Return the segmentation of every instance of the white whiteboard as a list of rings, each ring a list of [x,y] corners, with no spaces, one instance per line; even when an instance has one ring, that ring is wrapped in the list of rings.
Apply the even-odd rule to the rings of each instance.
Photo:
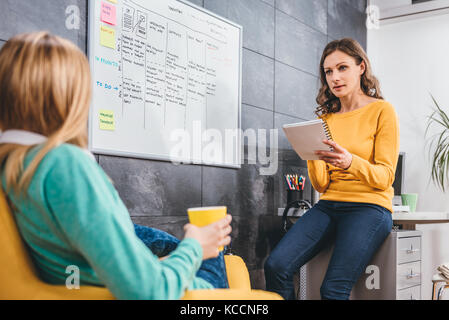
[[[241,87],[242,27],[192,4],[175,0],[89,0],[89,18],[88,49],[93,81],[93,95],[89,118],[89,149],[96,153],[188,163],[205,164],[239,168],[241,163]]]

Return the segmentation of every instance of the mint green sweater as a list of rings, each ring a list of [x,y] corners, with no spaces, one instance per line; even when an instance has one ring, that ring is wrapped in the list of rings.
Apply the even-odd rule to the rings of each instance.
[[[80,284],[106,286],[117,299],[180,299],[186,289],[212,288],[211,284],[204,280],[195,276],[202,262],[202,248],[196,239],[184,239],[166,260],[160,261],[135,234],[134,227],[127,210],[109,179],[99,165],[81,149],[73,145],[63,144],[49,152],[40,163],[33,177],[26,195],[19,198],[10,190],[8,195],[14,206],[13,210],[20,233],[27,245],[30,253],[43,280],[53,284],[65,284],[66,280],[72,273],[66,273],[66,267],[76,265],[80,271]],[[39,147],[35,147],[26,156],[25,167],[31,162]],[[3,186],[5,189],[5,180],[3,174]]]

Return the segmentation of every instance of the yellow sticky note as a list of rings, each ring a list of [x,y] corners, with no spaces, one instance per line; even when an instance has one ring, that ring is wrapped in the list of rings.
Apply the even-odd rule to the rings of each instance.
[[[114,49],[115,49],[116,46],[115,31],[114,29],[104,26],[101,26],[100,29],[100,45]]]
[[[109,2],[117,4],[119,2],[116,0],[108,0]]]
[[[99,120],[100,130],[106,130],[113,131],[115,130],[115,126],[114,111],[108,110],[100,110],[99,113]]]

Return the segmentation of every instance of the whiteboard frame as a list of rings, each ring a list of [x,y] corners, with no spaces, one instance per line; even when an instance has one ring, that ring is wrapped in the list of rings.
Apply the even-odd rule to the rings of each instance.
[[[239,69],[238,102],[238,127],[239,133],[237,139],[237,150],[235,150],[237,157],[237,164],[227,164],[205,163],[202,158],[201,162],[193,162],[193,159],[175,158],[168,156],[164,156],[153,154],[126,152],[115,150],[109,150],[98,148],[92,148],[92,140],[93,112],[93,99],[89,108],[88,131],[88,149],[93,153],[103,155],[107,155],[134,158],[160,161],[177,162],[178,164],[195,165],[201,165],[215,167],[235,168],[240,170],[244,156],[242,152],[242,138],[241,134],[242,128],[241,122],[242,118],[241,114],[242,108],[242,63],[243,41],[243,27],[240,25],[186,0],[174,0],[194,8],[201,11],[238,29],[240,37],[239,52]],[[93,54],[95,45],[92,43],[94,40],[95,12],[95,2],[100,0],[88,0],[88,17],[87,40],[87,54],[92,74],[92,90],[94,90],[93,75],[93,67],[95,59]]]

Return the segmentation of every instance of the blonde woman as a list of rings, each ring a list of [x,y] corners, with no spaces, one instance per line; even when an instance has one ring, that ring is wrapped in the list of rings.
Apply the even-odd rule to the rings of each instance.
[[[399,149],[399,128],[397,116],[393,106],[382,98],[377,79],[373,76],[368,58],[362,47],[354,40],[347,38],[330,42],[325,48],[320,63],[321,86],[317,99],[317,115],[327,121],[334,141],[325,141],[334,151],[315,152],[320,156],[320,160],[308,161],[308,173],[313,187],[322,194],[318,203],[303,215],[278,244],[265,263],[265,273],[267,290],[275,291],[287,299],[294,299],[292,276],[303,265],[312,258],[328,243],[334,243],[334,250],[320,291],[322,299],[348,299],[353,286],[378,248],[392,229],[392,213],[393,184]]]
[[[211,226],[199,228],[189,224],[184,227],[185,237],[181,242],[160,231],[142,226],[133,226],[128,211],[107,176],[86,150],[86,127],[91,94],[91,79],[89,67],[86,57],[77,47],[68,41],[44,32],[14,36],[0,50],[0,129],[4,132],[0,137],[0,157],[2,184],[10,201],[20,233],[24,240],[43,280],[55,284],[64,284],[67,276],[65,272],[67,265],[77,265],[80,270],[80,283],[107,287],[117,299],[180,299],[186,289],[218,287],[225,279],[224,263],[217,248],[230,243],[230,215]],[[158,247],[165,257],[161,260],[149,250],[150,246]],[[169,250],[160,246],[161,240],[169,242]],[[142,236],[142,241],[136,235],[136,231]]]

